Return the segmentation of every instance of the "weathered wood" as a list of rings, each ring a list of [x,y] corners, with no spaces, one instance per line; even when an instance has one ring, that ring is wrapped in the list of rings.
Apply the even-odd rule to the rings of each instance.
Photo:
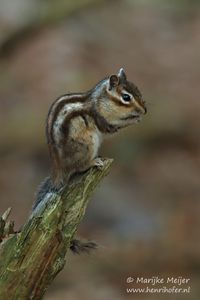
[[[75,180],[67,187],[56,193],[47,193],[44,200],[31,215],[26,223],[23,227],[20,233],[13,234],[7,238],[4,238],[0,246],[0,299],[9,300],[25,300],[32,299],[37,300],[42,298],[48,286],[53,280],[57,274],[64,267],[66,254],[70,246],[70,243],[77,229],[77,227],[83,217],[91,194],[101,180],[109,171],[112,161],[111,159],[105,159],[102,169],[93,168]]]

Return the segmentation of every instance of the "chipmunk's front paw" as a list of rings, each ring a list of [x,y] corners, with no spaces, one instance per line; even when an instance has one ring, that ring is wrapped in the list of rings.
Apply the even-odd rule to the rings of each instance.
[[[96,169],[102,170],[104,166],[104,164],[103,160],[99,157],[98,157],[94,159],[94,164],[92,165],[98,168]]]

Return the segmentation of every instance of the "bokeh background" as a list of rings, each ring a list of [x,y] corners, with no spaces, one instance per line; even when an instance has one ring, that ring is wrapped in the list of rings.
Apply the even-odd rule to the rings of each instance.
[[[86,216],[79,229],[79,235],[98,242],[101,246],[97,252],[90,255],[75,256],[68,254],[65,270],[61,272],[47,293],[45,300],[68,299],[118,300],[125,299],[184,299],[197,300],[200,296],[199,280],[200,274],[200,115],[199,85],[200,79],[200,2],[196,0],[143,0],[139,1],[129,0],[120,1],[86,0],[79,1],[67,0],[18,0],[12,1],[0,0],[0,194],[0,207],[1,213],[9,206],[13,207],[12,219],[15,219],[17,229],[23,224],[29,214],[37,187],[44,177],[48,174],[50,165],[44,132],[44,124],[49,106],[58,96],[69,91],[85,91],[107,75],[117,72],[123,66],[129,79],[138,85],[148,105],[148,113],[140,124],[124,130],[105,141],[101,150],[101,155],[115,158],[111,172],[96,191],[88,208]],[[127,294],[126,277],[150,277],[154,275],[161,277],[182,276],[190,279],[191,293],[187,294],[154,295],[150,294]]]

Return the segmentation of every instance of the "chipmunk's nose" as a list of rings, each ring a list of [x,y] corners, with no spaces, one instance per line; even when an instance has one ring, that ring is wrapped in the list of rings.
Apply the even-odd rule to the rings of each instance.
[[[138,105],[135,110],[136,110],[137,113],[142,114],[146,114],[147,113],[147,109],[146,106],[142,105],[143,106],[139,105]]]

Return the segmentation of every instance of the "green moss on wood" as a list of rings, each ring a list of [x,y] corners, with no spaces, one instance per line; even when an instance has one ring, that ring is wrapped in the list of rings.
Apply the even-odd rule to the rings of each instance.
[[[65,257],[70,245],[70,243],[76,231],[79,224],[84,216],[90,196],[103,177],[107,174],[110,168],[112,161],[111,159],[105,159],[103,168],[100,170],[93,168],[67,186],[59,192],[46,195],[43,202],[44,204],[39,206],[31,215],[22,229],[20,233],[10,236],[0,244],[0,299],[9,300],[23,300],[32,299],[37,300],[42,298],[48,286],[65,265]]]

